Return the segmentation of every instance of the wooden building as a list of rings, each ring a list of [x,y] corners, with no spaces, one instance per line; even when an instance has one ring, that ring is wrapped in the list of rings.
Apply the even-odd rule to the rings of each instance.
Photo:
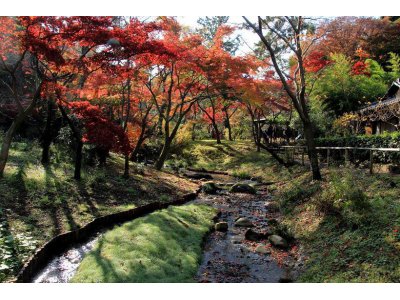
[[[400,131],[400,79],[396,79],[398,80],[394,81],[386,94],[381,100],[359,110],[357,113],[359,115],[360,119],[365,120],[365,132],[372,134],[380,134],[386,132]]]

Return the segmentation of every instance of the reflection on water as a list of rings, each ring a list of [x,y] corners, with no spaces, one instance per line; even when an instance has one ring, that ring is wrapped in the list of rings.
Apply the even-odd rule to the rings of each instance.
[[[92,250],[100,236],[100,234],[95,235],[97,236],[91,238],[88,242],[81,244],[76,245],[72,248],[63,253],[61,256],[58,256],[51,260],[49,264],[41,271],[38,274],[33,280],[34,283],[67,283],[72,278],[85,255],[87,253]]]

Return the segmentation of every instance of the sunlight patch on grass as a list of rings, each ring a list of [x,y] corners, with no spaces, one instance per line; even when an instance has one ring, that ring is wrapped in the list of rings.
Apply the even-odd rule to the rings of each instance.
[[[95,248],[85,257],[71,282],[193,282],[201,257],[201,246],[203,238],[213,223],[212,219],[216,210],[209,206],[192,204],[183,206],[176,206],[153,213],[146,216],[124,224],[109,231],[101,238]]]

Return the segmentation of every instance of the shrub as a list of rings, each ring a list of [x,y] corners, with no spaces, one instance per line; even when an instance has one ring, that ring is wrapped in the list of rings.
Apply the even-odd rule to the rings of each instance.
[[[246,180],[251,178],[250,174],[248,172],[244,171],[233,171],[232,174],[232,176],[237,178]]]
[[[315,202],[317,209],[324,213],[337,216],[347,225],[351,226],[358,225],[365,220],[371,207],[371,205],[367,197],[361,188],[356,185],[352,176],[338,173],[333,173],[331,176],[331,180],[319,197],[315,198]]]

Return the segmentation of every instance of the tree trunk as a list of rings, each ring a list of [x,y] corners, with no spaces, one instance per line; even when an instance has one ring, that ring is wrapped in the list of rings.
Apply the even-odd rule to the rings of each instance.
[[[197,124],[193,123],[192,128],[192,141],[195,141],[196,137],[195,131],[196,129],[196,125]]]
[[[50,148],[51,142],[46,136],[46,141],[43,141],[42,144],[42,154],[41,163],[44,165],[48,165],[50,160]]]
[[[286,162],[281,158],[278,155],[275,151],[265,146],[260,143],[257,145],[263,149],[267,151],[272,155],[274,159],[278,161],[278,163],[285,166],[286,167],[288,167],[293,164]]]
[[[72,121],[68,116],[65,110],[61,104],[57,104],[60,110],[62,115],[67,122],[71,130],[76,141],[75,163],[74,178],[75,179],[80,180],[81,178],[82,153],[83,146],[82,137],[82,136],[79,129],[74,125]]]
[[[26,117],[28,115],[32,112],[40,95],[42,83],[41,81],[36,91],[32,101],[28,107],[24,110],[20,111],[5,134],[0,152],[0,178],[4,177],[4,170],[8,159],[10,146],[15,133]]]
[[[228,123],[227,129],[228,127],[228,135],[229,141],[233,141],[232,132],[232,131],[229,119],[228,118],[228,122],[227,125]]]
[[[162,104],[159,113],[159,117],[156,128],[157,128],[158,137],[159,135],[160,137],[163,133],[163,117],[165,113],[167,106],[166,104]]]
[[[258,122],[256,125],[256,131],[257,147],[257,152],[260,152],[261,135],[261,130],[260,125]]]
[[[228,137],[229,141],[233,141],[230,120],[227,109],[224,109],[225,115],[225,125],[228,130]]]
[[[129,178],[129,155],[125,155],[125,160],[124,173],[123,177],[125,178]]]
[[[3,139],[2,147],[0,153],[0,178],[2,178],[4,174],[4,170],[8,159],[9,151],[11,145],[12,139],[15,133],[16,129],[16,122],[15,120],[7,131]]]
[[[162,169],[166,159],[168,155],[170,150],[170,146],[172,142],[172,138],[166,137],[165,140],[165,142],[161,152],[155,164],[155,168],[158,170],[160,170]]]
[[[217,144],[221,144],[220,133],[217,125],[215,121],[213,119],[212,124],[212,125],[214,129],[216,137]]]
[[[320,180],[322,179],[319,166],[318,159],[318,155],[317,151],[315,147],[314,132],[314,127],[312,123],[308,122],[304,124],[304,131],[308,154],[309,160],[310,160],[312,175],[314,180]]]
[[[130,160],[132,161],[136,161],[138,152],[139,152],[141,146],[145,139],[145,138],[142,137],[144,136],[140,136],[135,146],[135,147],[130,156]]]

